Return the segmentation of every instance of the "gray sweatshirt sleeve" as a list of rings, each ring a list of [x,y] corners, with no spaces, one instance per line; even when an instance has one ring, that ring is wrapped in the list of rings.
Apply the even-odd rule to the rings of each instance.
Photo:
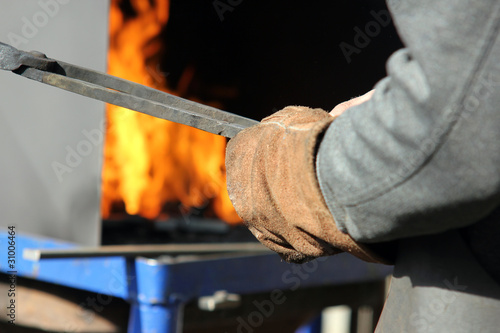
[[[406,48],[393,54],[387,64],[388,76],[377,84],[375,93],[370,101],[348,110],[333,122],[321,142],[317,157],[317,174],[322,192],[339,229],[349,234],[356,240],[369,243],[440,232],[474,223],[500,205],[500,0],[401,0],[389,2],[396,26]]]

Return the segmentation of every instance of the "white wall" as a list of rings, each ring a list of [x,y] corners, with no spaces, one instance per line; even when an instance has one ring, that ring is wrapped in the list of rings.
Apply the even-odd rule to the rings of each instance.
[[[100,238],[100,180],[102,157],[102,143],[98,135],[104,118],[104,104],[23,78],[9,72],[0,71],[0,227],[15,225],[18,231],[72,241],[88,245],[98,245]],[[20,1],[0,0],[0,41],[15,46],[23,50],[35,50],[45,53],[48,57],[105,72],[108,37],[108,1],[98,0],[24,0]],[[87,138],[88,131],[94,133],[93,141]]]

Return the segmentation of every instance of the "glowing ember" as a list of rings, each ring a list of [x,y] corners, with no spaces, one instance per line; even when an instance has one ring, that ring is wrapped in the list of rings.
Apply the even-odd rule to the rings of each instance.
[[[164,206],[173,203],[179,214],[193,207],[208,207],[208,214],[213,214],[230,223],[240,222],[229,200],[226,190],[224,162],[225,138],[114,106],[108,105],[106,142],[104,150],[104,159],[102,189],[102,218],[110,217],[113,205],[124,205],[127,213],[154,219],[165,213]],[[165,90],[165,79],[159,70],[158,62],[154,57],[160,51],[161,45],[158,35],[167,22],[169,14],[169,0],[129,0],[136,14],[130,17],[124,15],[120,8],[121,0],[112,0],[110,11],[110,45],[108,63],[108,72],[113,75],[159,89]],[[191,69],[185,72],[185,81],[190,75]]]

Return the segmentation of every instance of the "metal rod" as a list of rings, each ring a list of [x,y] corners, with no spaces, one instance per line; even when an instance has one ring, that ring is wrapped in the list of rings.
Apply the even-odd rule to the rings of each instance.
[[[129,245],[89,247],[62,249],[24,249],[23,256],[24,260],[37,261],[44,259],[67,258],[98,257],[110,257],[114,256],[129,257],[145,256],[148,257],[155,257],[163,255],[184,255],[234,253],[261,253],[270,252],[269,249],[258,243],[226,243],[221,244],[186,244],[164,245]]]
[[[16,71],[18,75],[71,92],[149,115],[154,117],[171,121],[199,129],[211,133],[229,138],[233,137],[243,129],[258,124],[258,121],[227,112],[218,109],[185,99],[129,81],[106,74],[64,63],[59,61],[57,65],[64,74],[56,72],[50,72],[30,67],[23,67]]]
[[[91,98],[147,114],[151,116],[190,126],[204,131],[229,138],[233,137],[243,129],[256,125],[257,121],[215,108],[175,96],[162,91],[129,81],[107,74],[48,58],[40,52],[27,52],[21,51],[7,44],[0,43],[0,69],[12,71],[21,76]]]

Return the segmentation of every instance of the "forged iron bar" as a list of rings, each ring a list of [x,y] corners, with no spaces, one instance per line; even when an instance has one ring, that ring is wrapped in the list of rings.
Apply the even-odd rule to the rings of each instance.
[[[272,253],[269,249],[259,243],[229,243],[217,244],[186,244],[164,245],[119,245],[115,246],[87,247],[63,249],[24,249],[23,256],[24,260],[37,261],[44,259],[67,258],[71,258],[110,257],[114,256],[129,257],[136,257],[140,256],[149,257],[156,257],[164,255],[196,255],[219,254],[223,254],[268,253]]]
[[[258,123],[257,121],[188,100],[120,78],[99,72],[52,59],[47,59],[43,54],[36,52],[31,53],[20,51],[9,45],[0,43],[0,69],[8,70],[27,78],[98,100],[160,118],[189,126],[208,132],[230,138],[234,137],[240,131]]]

